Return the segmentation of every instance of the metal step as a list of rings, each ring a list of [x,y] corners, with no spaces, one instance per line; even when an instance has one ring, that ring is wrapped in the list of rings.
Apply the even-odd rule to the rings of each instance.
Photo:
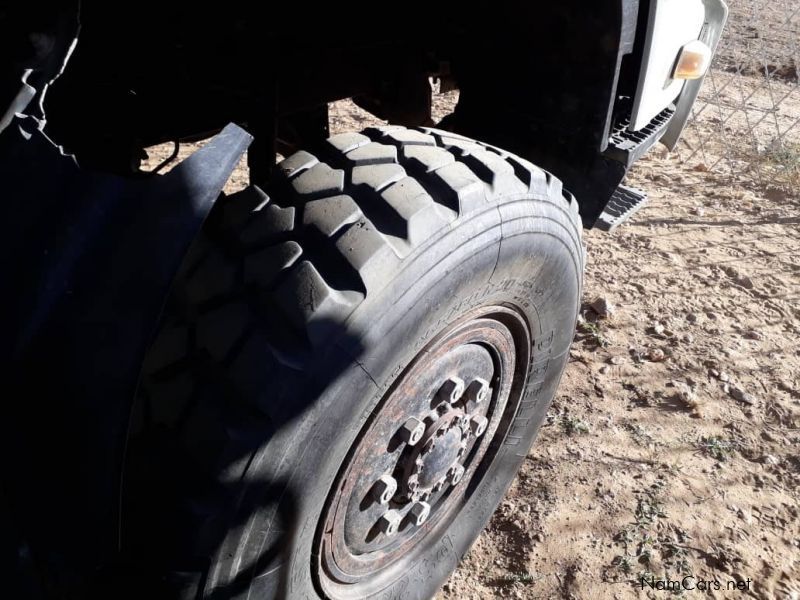
[[[674,108],[670,106],[657,115],[651,122],[638,131],[629,131],[630,119],[626,118],[615,125],[611,133],[608,146],[604,154],[608,157],[629,166],[639,158],[662,137],[674,112]]]
[[[647,203],[648,198],[646,194],[639,190],[620,185],[615,191],[603,212],[598,218],[594,227],[603,231],[611,231],[628,219]]]

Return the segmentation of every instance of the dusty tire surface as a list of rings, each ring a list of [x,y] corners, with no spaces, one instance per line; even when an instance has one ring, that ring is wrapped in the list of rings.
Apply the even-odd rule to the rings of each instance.
[[[334,136],[312,153],[299,151],[279,164],[275,182],[263,191],[253,187],[220,200],[188,255],[172,290],[160,332],[149,353],[133,414],[123,484],[121,544],[133,570],[128,582],[153,598],[430,598],[453,570],[499,503],[539,429],[565,366],[579,304],[584,259],[577,203],[549,173],[503,151],[442,130],[385,127]],[[471,479],[450,494],[453,499],[408,552],[364,577],[331,572],[325,558],[330,539],[325,520],[345,483],[341,476],[398,384],[415,365],[427,365],[428,353],[443,335],[469,318],[503,323],[507,312],[523,332],[510,343],[517,361],[491,440],[469,442],[484,448]]]

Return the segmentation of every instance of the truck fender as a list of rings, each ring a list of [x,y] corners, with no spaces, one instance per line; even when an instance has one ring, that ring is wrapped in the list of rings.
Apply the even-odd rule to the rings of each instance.
[[[32,564],[58,590],[95,572],[117,550],[120,473],[131,405],[142,360],[158,322],[169,287],[185,253],[252,138],[233,123],[167,174],[128,178],[82,169],[41,132],[37,119],[18,116],[0,138],[0,180],[4,217],[0,222],[0,372],[5,385],[1,436],[3,447],[0,486],[16,535],[3,537],[0,544],[17,544],[0,552]],[[20,573],[31,570],[31,565],[2,566]]]

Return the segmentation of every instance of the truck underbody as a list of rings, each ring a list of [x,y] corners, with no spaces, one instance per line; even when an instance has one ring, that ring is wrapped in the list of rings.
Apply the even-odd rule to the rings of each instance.
[[[443,89],[460,88],[458,111],[444,124],[523,155],[557,175],[578,196],[585,225],[592,226],[634,158],[615,151],[611,135],[629,120],[645,38],[636,34],[647,20],[647,9],[630,0],[590,7],[574,0],[561,3],[502,3],[487,11],[459,11],[448,5],[407,5],[389,20],[378,23],[367,10],[317,7],[309,14],[287,7],[276,7],[267,22],[249,5],[204,8],[183,3],[119,5],[83,4],[80,19],[80,40],[66,70],[47,95],[47,134],[86,167],[128,176],[137,174],[145,146],[207,137],[231,122],[242,124],[255,138],[249,162],[254,182],[268,178],[276,151],[286,154],[299,147],[312,145],[327,137],[327,102],[350,97],[376,116],[406,126],[431,125],[431,79],[438,79]],[[30,9],[28,30],[35,31],[44,12]],[[665,123],[659,123],[641,146],[654,144]]]

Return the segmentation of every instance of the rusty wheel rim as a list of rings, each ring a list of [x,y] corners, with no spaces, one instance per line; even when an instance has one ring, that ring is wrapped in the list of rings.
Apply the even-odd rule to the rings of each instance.
[[[317,579],[326,594],[334,598],[366,595],[384,587],[427,549],[436,544],[483,477],[508,430],[521,397],[529,361],[530,333],[524,316],[512,306],[488,306],[471,312],[441,332],[420,352],[388,390],[355,441],[331,491],[321,518],[313,554],[317,559]]]

